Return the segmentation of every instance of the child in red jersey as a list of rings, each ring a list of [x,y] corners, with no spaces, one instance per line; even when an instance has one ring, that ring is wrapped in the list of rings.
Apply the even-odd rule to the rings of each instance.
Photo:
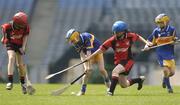
[[[99,54],[105,52],[109,47],[113,48],[114,52],[114,64],[117,66],[113,69],[112,73],[112,77],[110,89],[107,94],[111,96],[114,94],[114,91],[117,84],[119,81],[120,86],[123,88],[129,87],[130,86],[136,83],[138,83],[138,88],[136,89],[140,90],[142,88],[143,82],[145,78],[144,76],[140,76],[139,78],[129,79],[127,79],[127,76],[131,70],[132,66],[133,66],[134,62],[131,50],[132,44],[138,40],[140,40],[146,44],[149,45],[151,45],[151,43],[146,41],[146,40],[139,35],[128,31],[128,26],[125,22],[121,21],[118,21],[114,23],[112,27],[113,35],[113,36],[104,42],[97,51],[90,56],[85,59],[85,60],[89,60],[90,59],[97,54]]]
[[[21,83],[23,95],[27,93],[25,81],[26,71],[26,64],[25,66],[22,56],[24,53],[25,55],[25,51],[27,40],[29,33],[30,29],[28,23],[28,18],[26,14],[22,12],[17,12],[13,17],[12,21],[11,21],[8,23],[6,23],[1,26],[2,28],[2,33],[3,37],[2,37],[1,41],[6,48],[7,48],[8,60],[8,68],[7,66],[8,72],[8,82],[6,88],[7,90],[11,90],[13,87],[13,78],[14,64],[16,63],[19,70],[20,81]]]

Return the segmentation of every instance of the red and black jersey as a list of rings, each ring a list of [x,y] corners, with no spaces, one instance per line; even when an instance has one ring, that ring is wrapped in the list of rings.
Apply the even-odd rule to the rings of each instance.
[[[117,39],[116,36],[113,36],[104,42],[100,47],[101,50],[104,51],[108,49],[109,47],[113,48],[114,52],[114,64],[116,65],[120,63],[122,61],[127,61],[133,59],[132,56],[131,47],[133,43],[134,42],[138,40],[139,39],[139,35],[135,33],[129,32],[127,34],[126,32],[125,38],[124,38],[120,40]]]
[[[23,29],[15,30],[13,27],[12,23],[6,23],[1,26],[2,27],[2,31],[5,36],[3,40],[2,39],[2,43],[7,44],[8,42],[11,43],[19,45],[22,45],[23,43],[23,38],[24,36],[29,34],[30,29],[28,25],[25,29]]]

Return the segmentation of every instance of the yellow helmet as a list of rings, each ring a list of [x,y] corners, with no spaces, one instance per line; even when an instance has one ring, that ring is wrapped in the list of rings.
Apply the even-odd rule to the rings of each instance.
[[[169,23],[170,19],[170,17],[163,13],[161,14],[159,14],[155,19],[155,23],[159,26],[165,26]]]
[[[65,38],[66,38],[67,41],[73,43],[77,43],[79,35],[80,35],[80,33],[74,29],[70,29],[67,33]]]

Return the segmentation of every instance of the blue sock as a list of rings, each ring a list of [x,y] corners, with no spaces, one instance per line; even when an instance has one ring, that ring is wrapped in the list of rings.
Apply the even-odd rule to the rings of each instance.
[[[86,90],[86,86],[88,85],[84,84],[83,83],[81,90],[81,92],[85,92]]]
[[[171,90],[172,88],[170,84],[169,77],[164,77],[164,82],[165,82],[168,89]]]
[[[163,77],[163,83],[167,83],[165,81],[165,77]]]

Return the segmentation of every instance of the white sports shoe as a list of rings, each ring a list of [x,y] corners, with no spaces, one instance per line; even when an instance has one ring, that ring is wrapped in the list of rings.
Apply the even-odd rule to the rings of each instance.
[[[77,93],[76,96],[80,96],[85,95],[85,94],[86,93],[81,91]]]
[[[113,96],[113,93],[109,92],[107,92],[107,96]]]
[[[9,83],[11,82],[7,83],[6,88],[8,90],[12,90],[13,86],[13,83]]]

